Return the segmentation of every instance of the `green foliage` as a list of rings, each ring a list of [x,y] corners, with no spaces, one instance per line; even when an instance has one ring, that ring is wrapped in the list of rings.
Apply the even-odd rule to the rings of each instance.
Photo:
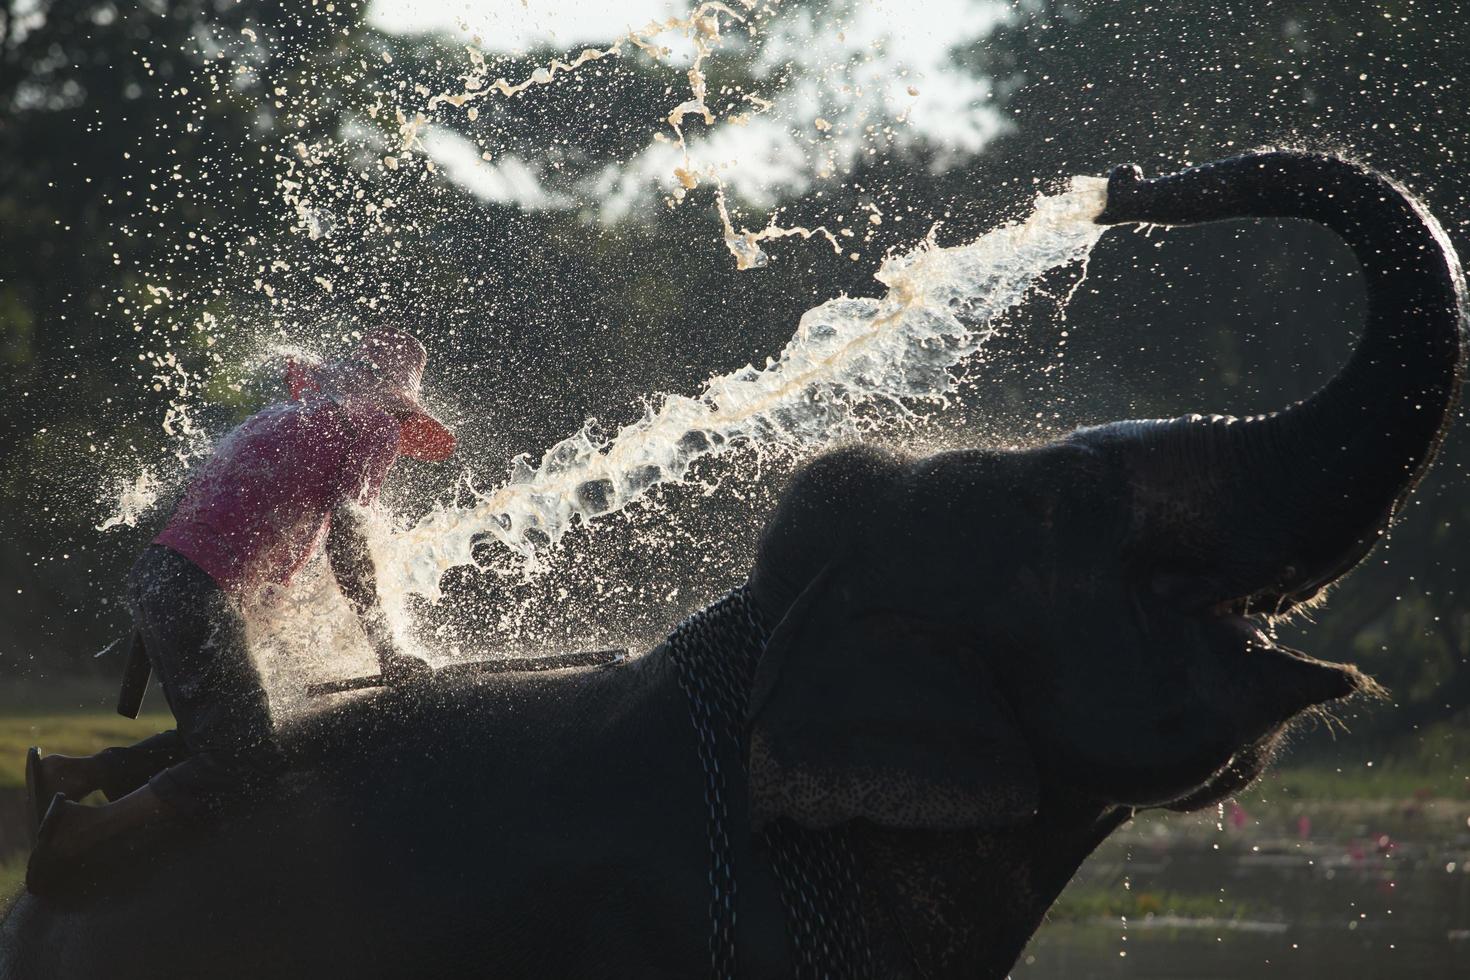
[[[1391,756],[1378,761],[1374,767],[1357,766],[1350,768],[1289,768],[1273,774],[1268,783],[1254,790],[1251,795],[1273,803],[1284,801],[1341,801],[1374,800],[1410,802],[1426,799],[1470,800],[1470,777],[1461,770],[1448,765],[1430,767],[1417,764],[1409,753],[1409,762]]]
[[[1385,720],[1384,731],[1368,732],[1348,750],[1345,743],[1293,755],[1247,793],[1250,798],[1272,801],[1373,800],[1413,805],[1429,799],[1470,800],[1470,770],[1464,763],[1470,756],[1470,725],[1462,715],[1417,730],[1407,730],[1391,713]]]
[[[1052,922],[1079,922],[1126,919],[1135,922],[1158,916],[1231,921],[1254,920],[1279,916],[1279,912],[1260,908],[1238,900],[1227,900],[1216,894],[1210,894],[1134,889],[1080,882],[1077,886],[1066,889],[1047,915]]]
[[[98,615],[98,583],[118,579],[125,559],[96,546],[97,491],[119,459],[149,458],[163,451],[154,393],[138,356],[138,328],[156,299],[143,270],[166,269],[174,293],[204,292],[215,285],[220,265],[236,243],[193,233],[194,229],[227,224],[262,245],[276,234],[276,215],[262,205],[274,195],[273,177],[257,163],[262,110],[269,105],[264,71],[237,75],[208,99],[189,100],[186,93],[209,90],[211,52],[249,27],[261,37],[290,34],[290,49],[257,48],[262,68],[288,58],[296,72],[337,54],[341,28],[356,22],[365,4],[344,3],[335,15],[320,10],[303,22],[293,4],[83,0],[0,3],[0,365],[4,365],[7,420],[0,433],[0,619],[19,627],[0,641],[0,672],[11,672],[58,648],[83,653],[118,623],[117,615]],[[330,131],[337,118],[324,106],[316,123]]]

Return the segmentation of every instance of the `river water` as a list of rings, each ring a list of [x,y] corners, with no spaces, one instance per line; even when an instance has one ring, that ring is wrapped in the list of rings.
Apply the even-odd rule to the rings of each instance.
[[[1304,803],[1265,809],[1259,818],[1232,809],[1221,822],[1213,816],[1145,816],[1116,834],[1085,864],[1014,970],[1014,980],[1105,980],[1238,980],[1267,977],[1319,980],[1386,978],[1465,978],[1470,969],[1470,802],[1423,800],[1404,803]]]

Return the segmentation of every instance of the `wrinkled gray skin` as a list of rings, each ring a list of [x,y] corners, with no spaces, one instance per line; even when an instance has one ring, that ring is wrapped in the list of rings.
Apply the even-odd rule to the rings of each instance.
[[[1462,360],[1463,285],[1458,263],[1433,219],[1397,187],[1361,168],[1317,155],[1275,152],[1244,156],[1148,183],[1126,168],[1112,176],[1104,222],[1184,223],[1246,216],[1315,218],[1343,234],[1362,262],[1371,313],[1359,348],[1341,374],[1314,397],[1275,416],[1116,423],[1032,451],[959,451],[916,460],[858,447],[820,458],[797,476],[765,533],[750,592],[775,630],[758,657],[745,750],[723,758],[737,894],[737,963],[742,976],[793,975],[780,895],[755,831],[776,820],[850,831],[878,976],[1003,976],[1078,863],[1137,806],[1200,807],[1232,793],[1257,775],[1292,718],[1370,684],[1356,671],[1275,647],[1255,624],[1309,601],[1366,555],[1434,456],[1458,391]],[[211,976],[709,976],[709,862],[704,785],[689,713],[666,646],[620,667],[425,684],[344,706],[288,735],[312,769],[211,827],[145,841],[95,874],[99,881],[68,901],[22,898],[0,932],[0,978]]]

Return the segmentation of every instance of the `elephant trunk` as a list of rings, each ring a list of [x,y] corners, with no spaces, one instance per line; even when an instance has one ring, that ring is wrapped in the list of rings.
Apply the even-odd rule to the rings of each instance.
[[[1465,292],[1462,269],[1443,230],[1423,206],[1398,185],[1359,165],[1311,152],[1272,151],[1247,154],[1148,181],[1132,166],[1113,171],[1101,223],[1189,224],[1236,218],[1305,218],[1334,229],[1351,247],[1361,267],[1368,300],[1367,324],[1351,359],[1339,374],[1313,396],[1280,412],[1253,418],[1201,417],[1118,423],[1078,433],[1081,440],[1119,448],[1134,478],[1135,533],[1169,561],[1155,576],[1156,590],[1196,605],[1244,600],[1253,610],[1272,612],[1309,598],[1365,555],[1432,460],[1443,438],[1463,377]]]

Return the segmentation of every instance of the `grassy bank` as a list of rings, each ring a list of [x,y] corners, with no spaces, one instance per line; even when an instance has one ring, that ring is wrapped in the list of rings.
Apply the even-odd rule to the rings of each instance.
[[[1390,759],[1373,765],[1350,768],[1326,765],[1314,767],[1292,767],[1269,774],[1245,795],[1266,804],[1307,800],[1316,801],[1405,800],[1428,798],[1470,800],[1470,776],[1464,772],[1464,767],[1447,763],[1441,766],[1427,765],[1417,760],[1397,761]]]
[[[1048,914],[1048,920],[1054,922],[1069,921],[1076,922],[1141,920],[1153,915],[1165,915],[1201,919],[1244,920],[1275,914],[1275,910],[1240,901],[1222,899],[1219,894],[1181,892],[1172,890],[1122,889],[1114,884],[1079,881],[1066,890]]]
[[[1454,720],[1437,723],[1418,732],[1385,740],[1358,740],[1348,736],[1338,740],[1314,737],[1287,756],[1244,795],[1246,799],[1260,802],[1331,801],[1378,801],[1427,799],[1470,800],[1470,714]]]

